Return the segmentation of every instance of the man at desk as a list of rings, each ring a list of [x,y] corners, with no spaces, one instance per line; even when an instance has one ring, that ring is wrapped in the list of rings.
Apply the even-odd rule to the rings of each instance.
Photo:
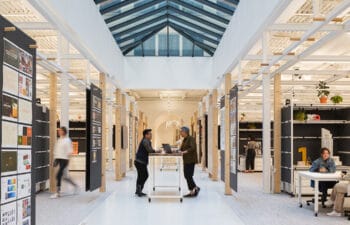
[[[182,127],[180,133],[183,138],[184,138],[181,146],[180,149],[183,154],[184,170],[184,175],[187,182],[190,193],[184,196],[185,197],[196,197],[201,189],[195,184],[193,178],[195,167],[195,165],[198,161],[197,155],[196,144],[195,139],[191,136],[189,135],[189,131],[190,131],[188,127]]]
[[[313,161],[312,165],[310,169],[310,172],[329,173],[335,173],[336,171],[336,166],[334,161],[330,156],[330,150],[327,148],[322,148],[321,151],[321,157]],[[322,192],[322,196],[323,198],[327,196],[327,193],[328,189],[333,188],[336,183],[337,182],[331,181],[325,181],[323,182],[319,182],[319,191]],[[310,186],[314,187],[314,182],[312,181]],[[322,203],[326,201],[326,199],[322,199]]]
[[[152,140],[152,130],[150,129],[145,129],[143,132],[143,138],[139,145],[136,155],[136,158],[134,164],[137,170],[137,175],[136,190],[135,194],[140,197],[146,196],[146,194],[142,192],[144,185],[147,180],[149,175],[148,174],[147,166],[149,161],[148,156],[149,158],[149,153],[153,153],[157,152],[152,148],[151,138]]]

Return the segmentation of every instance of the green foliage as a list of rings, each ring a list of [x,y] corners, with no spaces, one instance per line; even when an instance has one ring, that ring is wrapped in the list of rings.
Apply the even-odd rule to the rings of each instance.
[[[298,112],[294,112],[294,120],[302,121],[306,120],[307,116],[305,112],[303,111],[296,111]]]
[[[339,104],[339,103],[343,102],[343,97],[339,95],[334,95],[336,96],[331,97],[331,101],[335,104]]]
[[[330,91],[328,89],[330,88],[325,81],[319,81],[319,83],[316,87],[316,89],[318,93],[319,94],[317,94],[319,98],[323,96],[327,96],[327,98],[330,93]]]

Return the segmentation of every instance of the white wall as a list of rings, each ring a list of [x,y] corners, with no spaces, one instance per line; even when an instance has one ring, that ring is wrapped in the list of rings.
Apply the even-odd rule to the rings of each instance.
[[[208,57],[193,58],[191,57],[125,57],[125,75],[123,81],[123,87],[130,89],[209,89],[212,85],[210,82],[212,74],[212,59]]]

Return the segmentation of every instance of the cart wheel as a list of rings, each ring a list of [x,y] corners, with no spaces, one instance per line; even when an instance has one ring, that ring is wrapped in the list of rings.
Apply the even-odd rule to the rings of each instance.
[[[315,213],[314,216],[317,217],[318,215],[318,213]]]
[[[148,202],[151,203],[151,198],[148,198]]]
[[[155,191],[155,187],[153,187],[153,191]]]
[[[183,198],[180,198],[180,202],[182,203],[183,202]]]
[[[299,206],[301,209],[303,207],[302,203],[300,203]]]

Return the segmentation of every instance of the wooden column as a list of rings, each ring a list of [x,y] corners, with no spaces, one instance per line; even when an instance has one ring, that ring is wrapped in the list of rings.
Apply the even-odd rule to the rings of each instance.
[[[218,115],[217,98],[218,94],[217,89],[214,89],[212,93],[212,105],[209,106],[212,107],[212,120],[213,124],[212,129],[212,137],[208,137],[212,139],[212,149],[208,149],[211,151],[212,151],[212,177],[211,177],[213,181],[217,181],[218,179],[218,169],[219,165],[218,148]]]
[[[201,121],[202,125],[202,157],[201,161],[202,169],[204,172],[206,169],[205,161],[206,157],[206,144],[207,140],[205,136],[205,126],[206,128],[205,119],[206,106],[205,102],[202,102],[202,117]]]
[[[274,78],[274,141],[274,193],[280,193],[281,191],[281,95],[282,97],[281,88],[281,74],[277,74]]]
[[[57,75],[53,73],[50,73],[49,79],[50,85],[49,91],[50,99],[49,97],[50,117],[50,163],[49,174],[50,192],[55,192],[58,190],[56,189],[55,168],[53,167],[54,157],[54,150],[57,139]]]
[[[115,93],[116,104],[115,119],[115,178],[116,180],[120,180],[122,179],[122,175],[121,156],[121,109],[122,105],[121,94],[121,90],[119,89],[117,89]]]
[[[100,83],[99,84],[100,88],[102,91],[102,143],[101,172],[101,186],[99,191],[102,192],[106,192],[106,167],[107,141],[107,135],[108,131],[106,117],[107,108],[106,99],[106,91],[107,93],[106,84],[106,76],[104,73],[100,73],[99,78]]]
[[[138,128],[138,140],[139,138],[138,142],[140,142],[142,140],[143,136],[143,132],[144,128],[143,123],[143,114],[144,116],[143,112],[139,112]]]
[[[225,195],[232,195],[232,190],[230,186],[230,159],[231,155],[230,146],[230,104],[230,95],[229,97],[231,86],[231,74],[226,74],[225,77],[225,168]]]

